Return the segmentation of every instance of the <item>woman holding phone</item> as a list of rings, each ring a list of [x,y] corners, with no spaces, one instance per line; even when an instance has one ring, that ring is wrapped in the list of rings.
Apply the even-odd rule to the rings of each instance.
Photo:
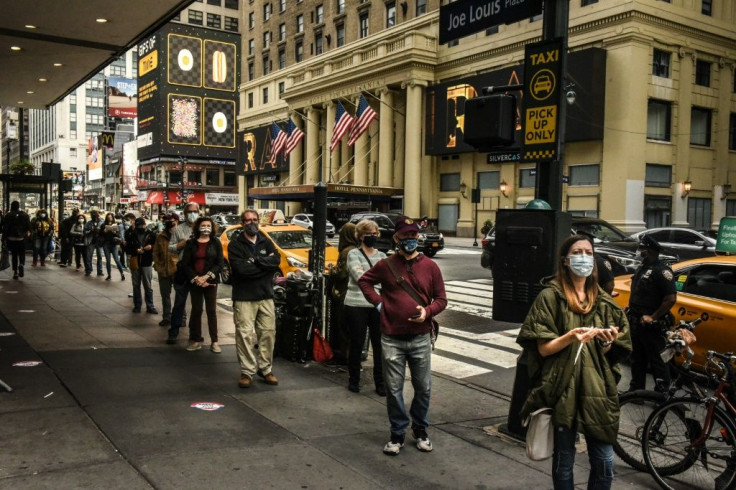
[[[581,431],[586,438],[590,468],[588,488],[603,490],[611,488],[613,478],[613,443],[617,438],[619,415],[617,384],[620,378],[618,363],[632,352],[629,325],[622,309],[598,286],[592,238],[582,235],[575,235],[564,240],[559,250],[555,277],[543,280],[546,287],[535,300],[522,326],[517,341],[526,350],[530,380],[532,388],[521,412],[522,420],[540,408],[551,408],[554,431],[554,444],[552,474],[554,489],[574,489],[573,472],[576,434]]]

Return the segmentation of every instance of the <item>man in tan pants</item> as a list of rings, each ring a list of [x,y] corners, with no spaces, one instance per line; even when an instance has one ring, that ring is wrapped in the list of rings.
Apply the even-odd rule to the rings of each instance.
[[[272,371],[272,364],[275,339],[275,311],[273,299],[273,275],[279,268],[281,257],[271,241],[258,232],[259,215],[254,210],[245,210],[242,215],[243,232],[228,244],[228,257],[232,272],[232,293],[237,353],[241,371],[239,387],[246,388],[251,387],[253,375],[258,374],[264,378],[264,382],[270,385],[277,385],[278,381]],[[258,343],[258,353],[254,347]]]

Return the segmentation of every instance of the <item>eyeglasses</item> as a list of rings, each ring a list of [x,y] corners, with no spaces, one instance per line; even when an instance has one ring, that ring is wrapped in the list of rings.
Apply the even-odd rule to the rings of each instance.
[[[244,218],[243,223],[258,223],[259,221],[259,219],[257,218],[254,218],[250,219],[245,219]]]

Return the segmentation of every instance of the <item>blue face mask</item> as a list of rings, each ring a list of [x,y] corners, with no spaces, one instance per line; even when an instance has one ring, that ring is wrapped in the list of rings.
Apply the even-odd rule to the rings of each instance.
[[[418,246],[418,238],[406,238],[408,239],[403,239],[399,241],[399,246],[401,250],[408,254],[412,254],[416,250]]]
[[[569,266],[572,273],[579,277],[587,277],[591,275],[593,271],[594,267],[594,257],[589,255],[572,255],[568,257],[569,262]]]

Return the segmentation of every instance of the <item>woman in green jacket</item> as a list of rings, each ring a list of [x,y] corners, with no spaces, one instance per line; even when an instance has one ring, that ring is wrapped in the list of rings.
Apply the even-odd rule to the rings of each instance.
[[[532,388],[522,410],[522,419],[539,408],[552,407],[552,423],[554,427],[553,480],[555,489],[574,489],[573,471],[576,433],[585,434],[591,469],[588,482],[588,489],[610,489],[613,478],[613,453],[612,444],[616,439],[619,415],[617,384],[620,377],[617,364],[631,352],[628,324],[624,313],[597,284],[593,244],[589,236],[575,235],[565,240],[560,247],[555,277],[544,280],[547,287],[539,294],[523,324],[517,341],[526,351]]]

